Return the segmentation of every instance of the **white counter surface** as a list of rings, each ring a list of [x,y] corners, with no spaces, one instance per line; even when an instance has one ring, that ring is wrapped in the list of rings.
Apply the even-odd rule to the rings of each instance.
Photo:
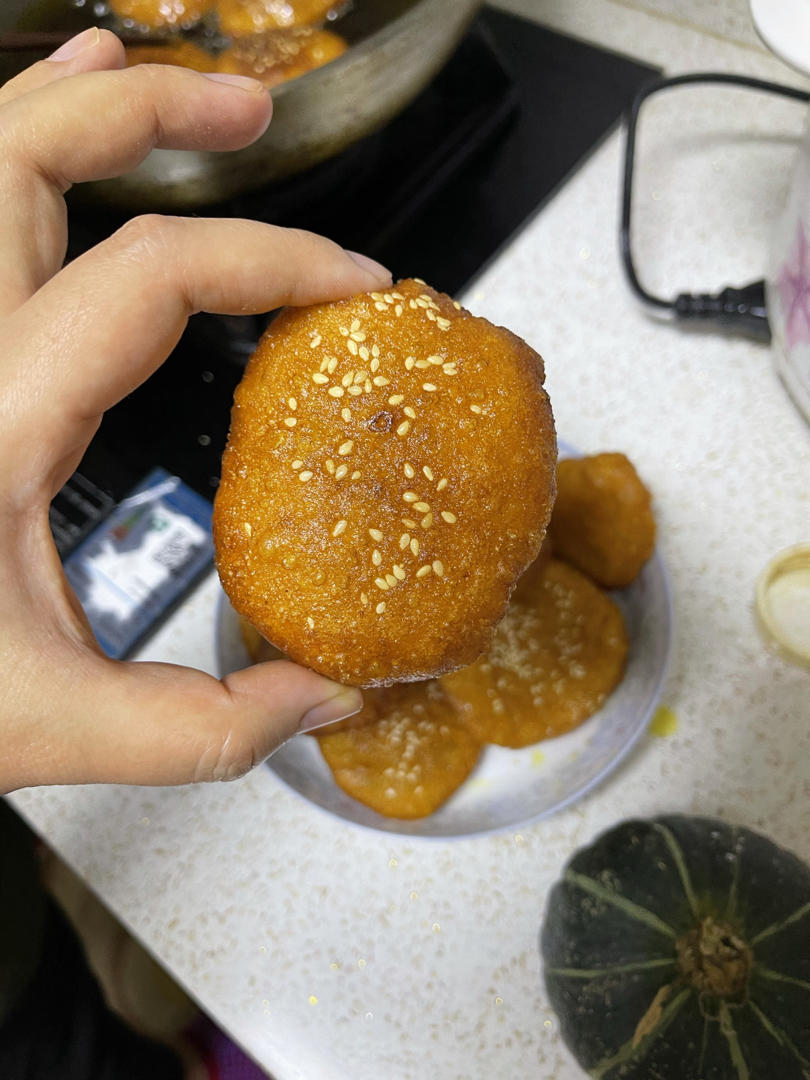
[[[36,789],[15,793],[12,802],[214,1017],[278,1080],[467,1080],[500,1077],[565,1080],[581,1075],[561,1043],[543,991],[537,940],[546,893],[574,848],[622,817],[669,811],[703,812],[760,829],[810,860],[810,676],[768,653],[757,633],[751,608],[755,578],[774,552],[810,537],[810,431],[774,375],[768,348],[749,341],[681,332],[638,310],[622,281],[615,242],[621,138],[616,133],[598,151],[464,298],[469,308],[520,333],[546,357],[549,387],[561,436],[586,451],[625,450],[654,492],[661,551],[672,577],[677,645],[663,700],[677,715],[677,732],[665,738],[647,737],[612,777],[578,805],[520,832],[456,841],[421,841],[354,828],[289,793],[264,766],[237,783],[170,790],[112,787]],[[803,121],[801,107],[736,90],[680,90],[653,108],[643,134],[637,192],[636,253],[645,282],[666,292],[714,290],[763,276],[768,230],[786,191],[793,147]],[[508,5],[553,26],[677,71],[713,68],[797,81],[758,45],[737,2],[713,5],[710,25],[689,24],[700,4],[510,0]],[[142,655],[214,669],[214,606],[219,586],[209,577]]]

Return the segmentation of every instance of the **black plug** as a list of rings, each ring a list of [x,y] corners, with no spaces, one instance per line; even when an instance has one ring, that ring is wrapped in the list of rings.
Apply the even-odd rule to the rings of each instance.
[[[771,337],[765,298],[765,281],[757,281],[741,288],[728,287],[717,294],[696,294],[682,293],[674,300],[673,309],[678,320],[699,320],[730,331],[744,334],[758,340],[769,342]]]

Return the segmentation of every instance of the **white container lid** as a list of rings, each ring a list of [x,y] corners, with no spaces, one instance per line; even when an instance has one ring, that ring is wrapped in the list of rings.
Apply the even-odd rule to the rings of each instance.
[[[810,76],[810,2],[806,0],[750,0],[751,13],[755,27],[766,45],[781,59],[804,74]]]

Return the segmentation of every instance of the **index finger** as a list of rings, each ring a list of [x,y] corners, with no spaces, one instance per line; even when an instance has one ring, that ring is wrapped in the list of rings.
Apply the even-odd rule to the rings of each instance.
[[[0,268],[0,315],[16,308],[60,268],[67,243],[63,193],[76,182],[113,177],[133,168],[155,147],[202,150],[234,150],[250,144],[268,127],[273,107],[266,89],[255,80],[204,74],[163,65],[139,65],[129,69],[83,73],[41,87],[12,100],[0,108],[0,233],[3,237],[3,259]]]

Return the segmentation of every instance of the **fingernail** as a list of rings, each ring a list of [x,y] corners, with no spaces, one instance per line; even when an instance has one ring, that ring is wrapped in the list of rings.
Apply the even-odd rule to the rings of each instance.
[[[362,269],[372,274],[377,278],[386,279],[390,282],[392,278],[391,272],[385,267],[376,261],[362,254],[350,250],[346,250],[346,254]]]
[[[336,694],[307,711],[300,722],[299,730],[303,732],[312,730],[333,722],[344,719],[359,712],[363,705],[362,693],[357,689],[352,687],[341,687]]]
[[[49,56],[49,60],[63,62],[73,58],[86,49],[96,46],[100,40],[100,33],[99,28],[94,26],[83,31],[63,44]]]
[[[204,76],[210,80],[225,84],[234,86],[249,92],[256,93],[263,93],[267,90],[260,81],[252,78],[234,74],[215,72],[204,72]]]

